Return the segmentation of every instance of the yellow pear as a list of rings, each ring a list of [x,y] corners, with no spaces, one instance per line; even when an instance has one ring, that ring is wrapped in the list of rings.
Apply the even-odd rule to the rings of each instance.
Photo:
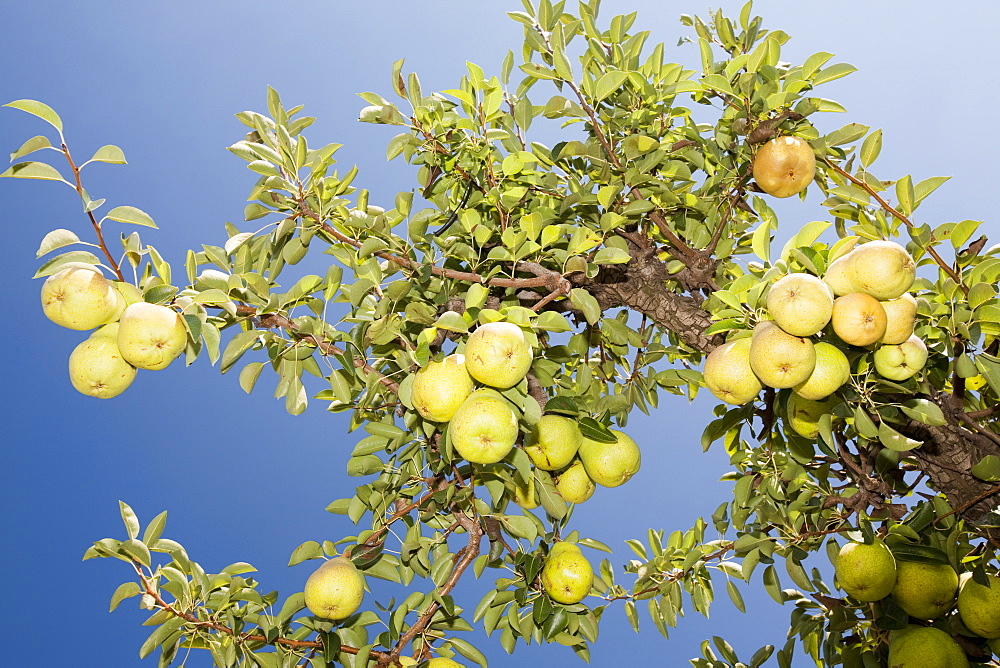
[[[988,577],[989,585],[985,586],[973,581],[971,573],[964,573],[961,578],[957,606],[962,621],[969,630],[984,638],[993,639],[1000,639],[1000,577],[994,576]]]
[[[779,198],[789,197],[803,191],[814,178],[816,165],[814,152],[808,143],[798,137],[782,136],[770,140],[759,149],[753,160],[752,171],[757,185],[766,193]]]
[[[828,399],[824,401],[817,401],[806,399],[794,392],[789,395],[786,406],[786,412],[789,426],[799,434],[809,439],[816,439],[819,433],[819,420],[824,415],[830,413],[839,400],[835,398]]]
[[[48,277],[43,284],[41,291],[41,301],[44,315],[57,324],[75,330],[89,330],[113,320],[120,312],[120,307],[124,300],[111,281],[105,278],[96,266],[80,263],[73,264]]]
[[[101,328],[75,348],[69,358],[69,377],[74,388],[86,395],[105,399],[119,395],[130,386],[136,376],[136,369],[125,360],[118,348],[116,339]],[[117,328],[117,323],[105,327]]]
[[[578,458],[562,473],[555,480],[556,491],[566,502],[578,504],[587,501],[593,494],[595,490],[595,483],[588,475],[582,462]]]
[[[847,543],[840,550],[836,565],[836,577],[840,587],[846,592],[859,601],[868,602],[880,600],[891,592],[896,581],[896,564],[892,553],[882,541],[877,539],[872,545],[854,542]]]
[[[705,384],[715,397],[730,404],[738,405],[746,403],[757,397],[763,387],[760,381],[753,373],[750,363],[750,352],[751,338],[746,337],[730,341],[714,349],[707,357],[703,374]]]
[[[437,422],[446,422],[452,419],[454,414],[465,400],[473,392],[474,383],[465,366],[465,357],[460,354],[452,354],[439,361],[432,361],[414,375],[411,390],[411,402],[418,412],[426,419]]]
[[[845,266],[842,271],[855,291],[863,292],[881,301],[895,299],[910,289],[915,279],[916,264],[911,256],[901,244],[890,241],[869,241],[854,248],[851,252],[835,261],[828,271],[832,270],[834,265],[843,262]],[[838,295],[837,285],[830,285]]]
[[[514,500],[517,505],[525,509],[533,509],[539,507],[540,503],[536,489],[536,484],[533,476],[528,478],[527,482],[523,484],[520,483],[518,478],[514,478]]]
[[[917,619],[928,620],[937,618],[951,610],[954,604],[959,582],[958,575],[949,564],[916,562],[899,560],[897,564],[897,574],[896,583],[891,593],[892,597],[906,613]]]
[[[454,414],[449,424],[449,433],[452,444],[458,454],[472,463],[485,464],[500,462],[513,447],[519,433],[518,419],[511,404],[496,391],[484,388],[473,392],[462,404]]]
[[[578,454],[589,478],[598,484],[607,487],[615,487],[625,483],[639,470],[641,462],[639,447],[632,438],[620,431],[610,430],[617,438],[616,443],[603,443],[584,437]]]
[[[806,381],[814,370],[816,359],[816,355],[813,343],[808,339],[794,336],[787,333],[771,321],[763,321],[756,326],[752,335],[749,353],[751,369],[764,385],[774,388],[789,388]]]
[[[897,345],[882,345],[873,353],[873,359],[876,370],[884,378],[895,381],[904,381],[919,372],[926,364],[928,353],[926,346],[922,340],[915,335],[911,335],[906,341]]]
[[[830,286],[817,277],[804,273],[792,273],[783,277],[771,286],[767,294],[766,301],[767,309],[776,324],[784,331],[795,336],[804,337],[819,333],[831,319],[834,300],[834,295]]]
[[[850,364],[845,354],[837,347],[827,342],[816,342],[814,346],[816,357],[815,367],[807,380],[793,387],[793,391],[803,398],[817,401],[826,398],[846,383],[850,378]]]
[[[435,657],[428,660],[424,665],[425,668],[464,668],[463,665],[451,659],[442,657]]]
[[[880,340],[885,333],[887,324],[887,317],[884,309],[877,299],[865,293],[857,292],[838,297],[833,303],[832,324],[835,333],[846,343],[862,347],[873,344]]]
[[[893,635],[889,645],[888,665],[892,668],[969,668],[969,662],[965,653],[955,640],[945,632],[937,628],[912,625]]]
[[[513,387],[525,377],[532,363],[532,351],[520,327],[512,323],[502,322],[494,322],[480,325],[468,338],[464,349],[466,366],[470,375],[483,384],[502,389]]]
[[[312,614],[325,619],[340,620],[350,616],[360,607],[364,594],[364,577],[348,557],[339,556],[326,561],[308,577],[304,587],[305,603]]]
[[[593,587],[593,568],[576,545],[563,541],[555,545],[565,545],[557,550],[554,546],[547,558],[541,573],[541,583],[547,594],[555,601],[565,604],[572,604],[583,600]]]
[[[913,333],[917,309],[916,299],[910,293],[905,293],[899,298],[880,302],[887,315],[887,323],[886,332],[879,341],[884,344],[900,344],[907,340]]]
[[[126,361],[139,368],[154,370],[165,369],[183,350],[187,341],[187,331],[180,314],[169,307],[142,302],[138,302],[128,306],[119,320],[118,345]]]
[[[543,470],[552,471],[563,468],[571,462],[579,449],[583,437],[576,422],[568,417],[553,415],[542,415],[528,436],[524,449],[535,466]]]

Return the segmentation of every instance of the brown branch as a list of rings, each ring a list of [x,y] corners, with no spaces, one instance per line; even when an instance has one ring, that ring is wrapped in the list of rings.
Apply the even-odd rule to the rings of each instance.
[[[86,211],[96,234],[99,246],[105,255],[117,277],[121,281],[125,280],[123,275],[117,263],[111,254],[104,240],[100,223],[97,221],[92,211]],[[61,144],[62,151],[68,162],[74,176],[75,184],[75,188],[82,200],[85,192],[82,185],[81,176],[81,170],[75,163],[66,144]]]
[[[975,497],[964,503],[960,506],[947,513],[936,518],[933,523],[935,524],[939,521],[954,514],[961,514],[976,504],[995,494],[1000,493],[1000,485],[996,485],[995,487],[989,489]]]

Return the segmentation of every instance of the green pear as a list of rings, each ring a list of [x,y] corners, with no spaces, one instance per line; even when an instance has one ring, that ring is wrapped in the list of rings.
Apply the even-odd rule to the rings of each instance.
[[[957,608],[962,621],[969,630],[984,638],[993,639],[1000,639],[1000,577],[994,576],[988,577],[989,585],[985,586],[973,581],[971,573],[964,573],[960,579],[960,587],[957,603]]]
[[[926,563],[899,560],[897,564],[897,574],[896,583],[891,593],[892,597],[906,613],[915,618],[925,620],[935,619],[951,610],[954,604],[959,582],[958,575],[950,565],[939,563]]]
[[[308,577],[304,588],[305,604],[312,614],[325,619],[340,620],[350,616],[358,610],[364,596],[364,577],[348,557],[338,556],[326,561]]]
[[[86,395],[105,399],[119,395],[130,386],[136,376],[136,369],[125,360],[118,348],[117,340],[101,328],[75,348],[69,358],[69,377],[74,388]],[[116,323],[104,327],[117,327]]]
[[[752,335],[749,353],[751,369],[764,385],[774,388],[789,388],[806,381],[814,370],[816,358],[814,346],[811,340],[788,334],[773,322],[765,320],[756,326]]]
[[[464,351],[466,364],[469,374],[478,381],[489,386],[504,389],[512,387],[521,381],[527,373],[532,363],[532,351],[520,327],[512,323],[502,322],[492,322],[480,326],[471,334],[466,342]]]
[[[579,456],[589,478],[598,484],[607,487],[616,487],[628,481],[640,468],[641,459],[639,447],[632,438],[618,430],[610,430],[618,439],[613,443],[603,443],[584,437],[579,450]]]
[[[463,665],[451,659],[442,657],[435,657],[428,660],[423,666],[426,668],[464,668]]]
[[[513,447],[519,433],[518,419],[511,404],[494,390],[484,388],[473,392],[462,404],[455,413],[450,421],[449,432],[452,444],[458,454],[470,462],[480,464],[488,464],[498,462],[504,458]]]
[[[576,545],[562,541],[556,544],[566,546],[551,551],[541,571],[541,583],[546,593],[555,601],[565,604],[572,604],[583,600],[592,588],[594,576],[592,566]]]
[[[730,341],[712,350],[706,360],[703,375],[705,384],[715,397],[725,402],[736,405],[747,403],[757,397],[763,387],[760,381],[753,373],[750,363],[750,354],[751,338],[746,337]]]
[[[535,466],[543,470],[552,471],[563,468],[571,462],[579,449],[583,437],[576,422],[570,418],[556,415],[542,415],[528,436],[524,449]]]
[[[877,601],[889,595],[896,581],[896,563],[891,551],[881,540],[877,540],[870,545],[850,541],[841,548],[836,565],[836,577],[840,587],[851,596],[860,601],[867,602]]]
[[[89,330],[113,320],[120,313],[123,297],[115,288],[112,282],[105,278],[96,266],[82,263],[72,263],[71,265],[48,277],[43,284],[41,291],[41,301],[44,314],[55,323],[67,328],[77,330]]]
[[[880,302],[887,316],[887,324],[885,333],[879,342],[883,344],[900,344],[906,341],[913,333],[917,309],[916,299],[909,293],[905,293],[899,298]]]
[[[853,276],[848,271],[849,266],[848,259],[850,252],[834,260],[828,267],[823,279],[825,283],[830,286],[835,296],[839,296],[862,291],[854,282]]]
[[[117,346],[117,339],[119,328],[119,323],[115,321],[102,326],[95,330],[90,334],[90,338],[99,337],[106,337],[114,339]]]
[[[448,422],[461,405],[474,389],[474,383],[465,366],[465,357],[460,354],[452,354],[439,361],[432,361],[425,367],[419,370],[414,376],[411,388],[411,402],[418,412],[426,419],[437,422]]]
[[[850,364],[844,352],[835,346],[827,342],[816,342],[814,346],[816,357],[815,367],[807,380],[793,387],[793,391],[798,395],[806,399],[815,400],[821,400],[832,394],[850,379]]]
[[[836,397],[821,401],[808,400],[793,392],[789,394],[786,406],[786,412],[789,426],[796,432],[804,437],[812,440],[816,439],[819,433],[819,421],[822,416],[832,412],[833,407],[840,403]]]
[[[516,476],[514,479],[514,500],[517,505],[525,509],[533,509],[539,507],[540,503],[536,489],[536,483],[533,476],[528,478],[527,482],[522,484]]]
[[[782,330],[795,336],[804,337],[813,335],[821,331],[831,319],[834,297],[832,289],[821,279],[806,273],[792,273],[783,277],[771,286],[766,296],[766,307],[774,321]]]
[[[588,475],[582,462],[578,458],[563,472],[555,480],[556,490],[565,501],[576,504],[585,502],[592,496],[595,490],[595,483]]]
[[[873,353],[873,359],[876,370],[884,378],[895,381],[904,381],[919,372],[925,366],[928,356],[928,352],[925,344],[918,336],[912,335],[904,342],[897,345],[882,345]]]
[[[116,321],[121,317],[126,307],[134,303],[143,301],[143,296],[141,291],[134,285],[130,283],[122,281],[112,281],[114,288],[118,291],[122,298],[119,302],[118,310],[111,320]]]
[[[847,265],[842,271],[855,291],[865,293],[880,301],[895,299],[910,289],[915,279],[916,265],[912,257],[903,246],[891,241],[869,241],[854,248],[851,252],[835,261],[828,270],[827,282],[830,283],[829,275],[834,265],[842,262]],[[837,292],[836,278],[831,286],[836,294],[847,294]]]
[[[834,332],[846,343],[863,347],[879,341],[885,333],[887,325],[887,316],[880,302],[872,296],[862,292],[856,292],[838,297],[834,302],[831,320]]]
[[[992,651],[995,656],[1000,657],[1000,638],[996,639],[992,639],[988,640],[987,645]]]
[[[126,361],[139,368],[154,370],[164,369],[182,352],[187,342],[187,330],[179,313],[166,306],[152,304],[145,302],[138,302],[128,306],[119,320],[118,345]]]
[[[892,668],[969,668],[969,661],[961,647],[950,635],[938,628],[912,625],[893,635],[889,645],[888,665]]]

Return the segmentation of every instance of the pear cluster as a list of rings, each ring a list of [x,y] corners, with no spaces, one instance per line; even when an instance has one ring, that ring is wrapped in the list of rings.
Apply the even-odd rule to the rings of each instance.
[[[73,263],[47,278],[41,289],[41,301],[44,314],[55,323],[73,330],[96,330],[74,349],[69,358],[69,376],[74,388],[86,395],[101,398],[110,398],[120,394],[132,384],[138,368],[156,370],[166,368],[183,350],[187,341],[187,330],[180,315],[168,307],[144,302],[138,288],[128,283],[108,280],[97,266],[83,263]]]
[[[811,415],[826,412],[822,403],[851,378],[847,354],[854,346],[873,350],[874,369],[887,380],[904,381],[919,372],[927,361],[927,349],[922,340],[913,333],[917,308],[916,299],[908,292],[915,279],[915,263],[905,248],[892,241],[869,241],[833,261],[822,279],[807,273],[791,273],[774,282],[766,295],[766,310],[771,320],[761,320],[749,337],[734,339],[713,350],[706,360],[704,371],[705,384],[718,399],[737,406],[755,399],[764,386],[794,391],[789,404],[789,421],[801,423],[805,432],[813,431]],[[791,416],[796,411],[801,419]]]
[[[462,353],[452,354],[439,361],[432,361],[414,374],[410,394],[410,403],[424,419],[448,424],[448,437],[457,454],[473,464],[492,464],[502,461],[515,446],[521,434],[519,411],[498,391],[513,387],[524,379],[532,363],[532,350],[521,328],[513,323],[491,322],[480,326],[469,335]],[[616,438],[615,443],[602,443],[584,437],[576,421],[564,416],[547,414],[541,416],[524,439],[524,450],[534,466],[553,475],[556,491],[569,503],[582,503],[592,496],[597,485],[616,487],[628,481],[640,468],[639,446],[623,432],[612,430]],[[515,501],[524,508],[539,506],[532,479],[524,488],[515,489]]]

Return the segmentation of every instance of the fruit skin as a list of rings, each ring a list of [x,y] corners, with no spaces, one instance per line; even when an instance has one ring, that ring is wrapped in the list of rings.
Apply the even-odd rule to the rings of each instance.
[[[485,464],[498,462],[504,458],[513,447],[519,432],[518,419],[511,405],[498,393],[491,389],[483,388],[474,392],[463,402],[450,421],[449,432],[452,444],[458,454],[472,463]]]
[[[795,393],[790,393],[786,405],[786,412],[789,426],[799,434],[806,438],[813,440],[819,435],[819,420],[825,414],[830,413],[838,401],[834,399],[823,401],[817,401],[806,399]]]
[[[422,417],[435,422],[448,422],[461,405],[474,389],[474,383],[465,366],[465,356],[460,354],[452,354],[439,361],[432,361],[425,367],[419,370],[414,376],[411,388],[411,402]]]
[[[816,401],[821,400],[832,394],[850,379],[850,364],[845,354],[837,347],[827,342],[816,342],[814,346],[816,357],[815,367],[808,379],[792,388],[795,393],[803,398]]]
[[[464,352],[467,370],[474,379],[489,386],[504,389],[512,387],[522,380],[531,366],[532,358],[532,351],[520,327],[512,323],[500,322],[493,322],[479,326],[467,339]]]
[[[863,292],[881,301],[891,300],[899,297],[911,287],[914,281],[916,266],[913,259],[903,246],[891,241],[871,241],[855,247],[850,253],[837,259],[828,269],[826,280],[838,295],[846,293],[839,292],[841,272],[848,285],[854,288],[851,292]],[[844,266],[835,268],[841,262]]]
[[[779,198],[789,197],[803,191],[814,178],[816,165],[814,152],[807,142],[799,138],[790,136],[782,136],[770,140],[759,149],[753,161],[752,169],[754,178],[758,186],[766,193]]]
[[[183,350],[187,341],[187,332],[181,315],[169,307],[142,302],[138,302],[127,306],[119,322],[118,345],[126,361],[139,368],[154,370],[165,369]]]
[[[75,330],[89,330],[113,320],[120,312],[124,298],[115,288],[112,282],[105,278],[96,266],[80,263],[73,264],[50,276],[44,282],[41,291],[41,301],[43,312],[49,319],[61,326]]]
[[[855,292],[837,298],[834,302],[832,320],[833,331],[846,343],[862,347],[878,342],[885,333],[887,324],[887,315],[879,301],[866,293]]]
[[[594,481],[588,475],[582,462],[577,458],[555,481],[556,490],[566,502],[578,504],[587,501],[593,494],[596,488]]]
[[[565,604],[572,604],[581,601],[590,591],[593,585],[593,568],[576,545],[564,541],[556,544],[550,552],[541,573],[541,583],[547,594],[555,601]],[[556,549],[560,545],[564,546]]]
[[[579,456],[589,478],[598,484],[607,487],[616,487],[628,481],[640,469],[641,459],[639,447],[632,438],[620,431],[611,429],[610,431],[618,437],[616,443],[601,443],[584,437],[579,452]]]
[[[77,346],[70,355],[68,364],[70,380],[74,388],[86,395],[104,399],[117,396],[130,386],[136,376],[136,369],[123,358],[117,344],[117,340],[101,328],[90,337]],[[113,328],[118,325],[106,325]]]
[[[582,442],[583,437],[575,421],[567,417],[555,415],[543,415],[534,426],[529,435],[524,449],[535,466],[543,470],[552,471],[565,467],[573,460]]]
[[[423,664],[424,668],[464,668],[464,666],[453,660],[443,657],[434,657]]]
[[[887,325],[885,333],[879,342],[883,344],[900,344],[907,340],[913,333],[917,308],[917,301],[910,293],[906,293],[900,297],[892,300],[880,302],[887,315]]]
[[[988,578],[990,582],[989,586],[984,586],[974,581],[971,573],[964,573],[960,579],[960,587],[957,603],[957,608],[962,621],[969,630],[984,638],[993,639],[1000,639],[1000,578],[993,576]]]
[[[945,632],[936,628],[911,625],[894,635],[889,645],[888,665],[892,668],[969,668],[969,661],[961,646]]]
[[[897,578],[891,596],[907,614],[916,618],[926,620],[934,619],[948,612],[953,606],[959,582],[957,574],[949,564],[902,561],[897,561]]]
[[[756,326],[752,335],[749,353],[751,369],[764,385],[774,388],[789,388],[806,381],[814,370],[816,355],[812,341],[786,333],[772,321],[763,321]]]
[[[121,281],[113,281],[112,284],[122,297],[117,311],[111,320],[116,321],[120,318],[126,307],[134,303],[144,301],[142,293],[136,286],[130,283]]]
[[[326,561],[308,577],[304,587],[305,603],[312,614],[325,619],[340,620],[348,617],[358,610],[364,597],[364,577],[348,557],[339,556]]]
[[[514,481],[514,502],[523,509],[533,509],[539,507],[540,503],[537,497],[535,480],[532,475],[525,484],[521,485],[516,477]]]
[[[743,404],[756,398],[763,388],[761,382],[754,374],[750,364],[750,354],[751,338],[746,337],[730,341],[714,349],[707,357],[703,374],[705,384],[715,397],[727,403],[737,405]]]
[[[840,550],[836,565],[836,577],[840,587],[857,600],[865,602],[877,601],[890,594],[895,584],[897,575],[895,559],[887,546],[880,540],[876,540],[872,545],[853,542],[845,544]]]
[[[882,345],[873,353],[873,359],[876,370],[884,378],[895,381],[904,381],[919,372],[926,364],[928,353],[926,346],[922,340],[915,335],[911,335],[904,343],[896,345]]]
[[[823,329],[831,319],[834,297],[832,289],[819,278],[805,273],[792,273],[781,278],[769,289],[766,299],[766,307],[776,324],[784,331],[795,336],[804,337],[814,335]]]

